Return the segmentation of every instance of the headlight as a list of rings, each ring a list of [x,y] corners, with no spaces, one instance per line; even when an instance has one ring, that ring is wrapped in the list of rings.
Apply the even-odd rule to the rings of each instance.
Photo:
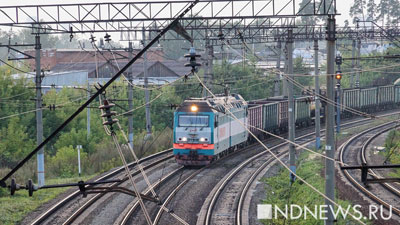
[[[187,141],[187,137],[183,137],[182,136],[181,141],[186,142]]]
[[[204,142],[208,141],[208,139],[203,137],[199,139],[200,142]]]

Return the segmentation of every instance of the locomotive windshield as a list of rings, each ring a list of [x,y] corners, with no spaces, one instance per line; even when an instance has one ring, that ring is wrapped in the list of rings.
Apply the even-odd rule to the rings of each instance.
[[[190,115],[180,115],[179,118],[179,126],[182,127],[206,127],[208,126],[209,116]]]

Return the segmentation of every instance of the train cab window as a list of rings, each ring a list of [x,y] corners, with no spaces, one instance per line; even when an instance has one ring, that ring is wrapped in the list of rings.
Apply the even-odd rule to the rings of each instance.
[[[179,126],[182,127],[208,127],[209,123],[209,116],[205,115],[179,115]]]

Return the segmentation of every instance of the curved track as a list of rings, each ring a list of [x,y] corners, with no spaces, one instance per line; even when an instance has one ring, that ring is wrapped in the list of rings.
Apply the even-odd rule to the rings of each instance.
[[[82,193],[78,190],[72,193],[66,197],[60,200],[59,202],[43,213],[32,222],[31,225],[41,224],[47,220],[69,203],[78,198]],[[172,153],[172,149],[168,149],[163,151],[149,156],[139,160],[140,163],[149,162],[155,160],[154,162],[150,163],[143,168],[148,169],[165,161],[173,157]],[[70,216],[63,224],[69,224],[73,222],[84,210],[104,195],[105,194],[97,194],[92,197],[81,207]],[[95,180],[95,182],[102,181],[115,177],[121,176],[121,174],[124,174],[124,169],[125,168],[121,167],[100,177]],[[124,182],[123,181],[116,183],[112,184],[112,186],[117,186]],[[128,167],[133,168],[136,164],[131,162]],[[139,171],[136,171],[131,174],[134,176],[139,174]],[[121,179],[126,181],[126,178]]]
[[[348,165],[360,165],[362,162],[367,163],[366,151],[369,144],[378,136],[398,126],[396,123],[394,126],[392,121],[364,131],[354,136],[344,143],[339,149],[339,158],[341,166]],[[361,181],[361,172],[358,170],[341,170],[341,172],[352,185],[360,192],[374,202],[383,205],[387,210],[391,205],[393,213],[400,215],[400,209],[398,208],[398,203],[400,200],[400,190],[390,184],[385,183],[379,184],[369,184],[367,188]],[[371,169],[369,172],[369,176],[377,178],[383,178],[377,172]]]
[[[263,151],[250,158],[234,168],[225,176],[229,179],[218,184],[224,183],[224,185],[220,186],[221,190],[216,192],[223,193],[223,188],[232,183],[233,178],[241,174],[241,171],[248,170],[245,180],[246,183],[236,190],[239,200],[233,205],[237,210],[234,219],[234,223],[241,224],[244,201],[251,185],[259,174],[265,170],[267,166],[274,162],[275,159],[270,156],[261,158],[259,157],[269,152]],[[174,189],[169,189],[168,192],[169,193],[162,205],[159,209],[154,218],[155,218],[154,224],[160,221],[160,219],[164,211],[168,211],[166,208],[171,199],[194,177],[195,177],[208,167],[204,167],[194,171],[190,171],[189,175]],[[80,195],[79,191],[75,191],[43,214],[31,224],[39,224],[47,220],[53,214],[61,209],[65,205]],[[171,149],[150,156],[142,159],[141,158],[141,163],[146,162],[150,163],[145,167],[148,169],[173,157],[171,153]],[[113,224],[127,224],[129,220],[138,208],[136,201],[133,201],[127,208],[119,217],[119,219]],[[78,217],[92,204],[100,199],[105,194],[98,194],[93,197],[71,216],[69,218],[64,224],[71,224]],[[152,184],[153,187],[161,187],[165,181],[176,175],[176,174],[183,169],[178,168],[158,181]],[[372,120],[370,119],[359,119],[357,120],[342,125],[344,126],[360,126]],[[123,168],[118,169],[96,180],[97,181],[103,180],[120,175]],[[302,143],[310,142],[312,138],[313,132],[295,139]],[[258,144],[253,144],[255,145],[248,146],[224,158],[229,158],[234,155]],[[274,150],[285,145],[284,143],[276,144]],[[215,199],[210,211],[215,207],[215,203],[219,197],[216,195]],[[398,114],[398,112],[382,115],[382,117]],[[149,192],[149,189],[141,191],[144,195]],[[283,151],[278,155],[284,156],[287,151]],[[249,169],[249,164],[258,166]],[[150,162],[153,158],[157,162]],[[174,212],[168,212],[173,216],[174,216]],[[259,163],[254,163],[256,159]],[[134,166],[130,163],[130,167]],[[207,217],[212,218],[212,216],[208,216]]]

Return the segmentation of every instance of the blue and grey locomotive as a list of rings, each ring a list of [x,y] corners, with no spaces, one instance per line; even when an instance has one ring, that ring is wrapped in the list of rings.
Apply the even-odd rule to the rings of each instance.
[[[247,126],[247,102],[239,95],[234,94],[227,96],[222,96],[202,98],[194,98],[187,100],[178,108],[174,114],[174,128],[173,151],[176,160],[179,164],[186,165],[206,165],[233,150],[240,145],[246,142],[248,138],[248,133],[243,125]],[[230,113],[226,112],[227,108],[238,120],[233,119]]]

